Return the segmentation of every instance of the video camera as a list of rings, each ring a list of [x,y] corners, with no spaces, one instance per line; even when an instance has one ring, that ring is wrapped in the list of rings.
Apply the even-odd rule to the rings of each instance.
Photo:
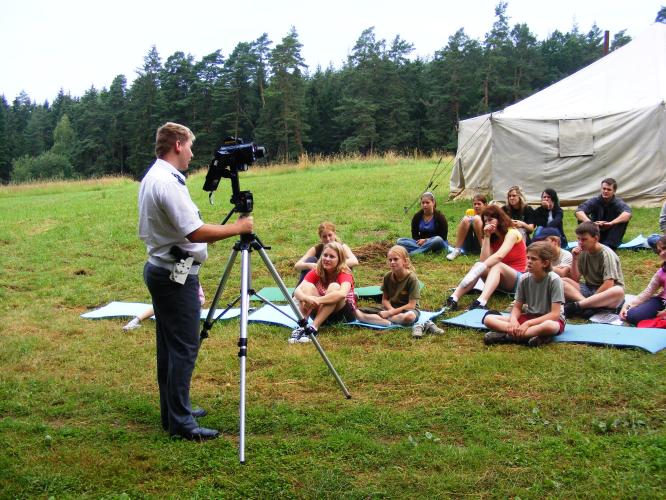
[[[223,144],[218,150],[211,161],[204,185],[203,190],[209,192],[209,197],[212,197],[212,193],[216,190],[222,177],[231,179],[232,187],[232,196],[230,201],[235,207],[235,211],[241,213],[250,213],[253,208],[253,200],[251,191],[240,191],[238,176],[238,171],[246,171],[257,159],[265,157],[265,148],[251,143],[244,143],[242,138],[228,137],[224,139]]]

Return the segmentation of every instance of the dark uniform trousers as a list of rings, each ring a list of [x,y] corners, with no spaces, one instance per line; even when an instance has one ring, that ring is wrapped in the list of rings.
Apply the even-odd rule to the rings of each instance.
[[[199,286],[198,275],[189,275],[183,285],[173,282],[169,279],[170,271],[146,262],[144,269],[144,280],[151,295],[156,318],[157,374],[159,388],[161,420],[163,428],[173,434],[185,433],[199,426],[192,416],[189,391],[192,374],[198,354],[199,346],[200,309],[201,305],[198,294]]]

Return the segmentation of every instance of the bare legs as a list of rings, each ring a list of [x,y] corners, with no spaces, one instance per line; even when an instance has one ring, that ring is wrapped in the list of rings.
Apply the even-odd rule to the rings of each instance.
[[[601,292],[596,293],[586,298],[580,291],[580,284],[570,278],[562,278],[564,285],[565,300],[570,301],[577,302],[581,309],[598,308],[614,308],[618,306],[624,298],[624,289],[618,285],[613,286]]]
[[[312,325],[317,330],[326,320],[330,315],[342,309],[345,305],[346,298],[342,297],[339,301],[326,304],[321,304],[316,306],[304,301],[299,301],[299,308],[304,317],[308,318],[314,311],[315,315]],[[308,282],[303,282],[300,286],[303,293],[310,296],[319,297],[319,293],[314,285]],[[340,290],[340,284],[336,283],[331,283],[328,287],[325,296]]]

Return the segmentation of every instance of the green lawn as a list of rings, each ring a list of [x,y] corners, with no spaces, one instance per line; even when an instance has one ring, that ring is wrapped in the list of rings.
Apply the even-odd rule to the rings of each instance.
[[[125,179],[0,187],[0,245],[4,259],[0,290],[0,498],[251,497],[323,498],[536,497],[663,497],[666,484],[666,354],[555,343],[536,350],[517,346],[484,347],[481,332],[448,327],[445,336],[412,341],[409,330],[376,331],[342,326],[323,329],[319,340],[354,397],[346,400],[312,345],[288,345],[286,328],[250,324],[248,338],[246,465],[238,464],[238,320],[217,323],[202,348],[192,385],[193,401],[210,412],[200,423],[222,430],[225,438],[201,444],[170,439],[160,428],[154,361],[154,330],[150,321],[134,332],[122,333],[123,320],[81,320],[79,314],[113,301],[150,301],[141,276],[146,251],[136,234],[138,184]],[[255,228],[288,286],[295,283],[294,261],[316,240],[316,226],[323,220],[335,221],[340,235],[361,258],[355,274],[357,286],[376,285],[387,270],[383,250],[399,236],[408,235],[411,215],[403,213],[430,179],[436,160],[388,158],[272,168],[255,166],[241,176],[241,188],[255,193]],[[427,310],[437,309],[474,259],[463,256],[452,263],[435,254],[414,259],[418,275],[425,284],[420,305]],[[656,269],[658,260],[651,252],[620,252],[629,293],[639,293]],[[209,206],[201,172],[187,182],[206,222],[221,221],[228,210],[229,185],[223,183]],[[232,242],[213,244],[200,278],[210,300],[226,263]],[[438,180],[439,207],[453,228],[470,202],[446,202],[448,172]],[[659,209],[637,209],[625,239],[655,231]],[[257,254],[253,259],[253,287],[274,285]],[[237,265],[222,303],[239,293]],[[573,235],[573,214],[567,212],[565,228]],[[492,305],[505,308],[508,299],[493,297]]]

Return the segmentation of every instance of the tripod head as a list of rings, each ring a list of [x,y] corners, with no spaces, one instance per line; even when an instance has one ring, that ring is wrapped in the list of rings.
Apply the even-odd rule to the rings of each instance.
[[[254,161],[265,156],[265,148],[251,143],[244,143],[242,138],[227,137],[211,161],[204,185],[203,190],[209,192],[209,199],[212,205],[212,194],[218,187],[222,177],[231,179],[232,195],[229,202],[235,206],[230,213],[237,212],[243,214],[251,213],[253,209],[253,197],[251,191],[240,191],[238,172],[247,170]]]

